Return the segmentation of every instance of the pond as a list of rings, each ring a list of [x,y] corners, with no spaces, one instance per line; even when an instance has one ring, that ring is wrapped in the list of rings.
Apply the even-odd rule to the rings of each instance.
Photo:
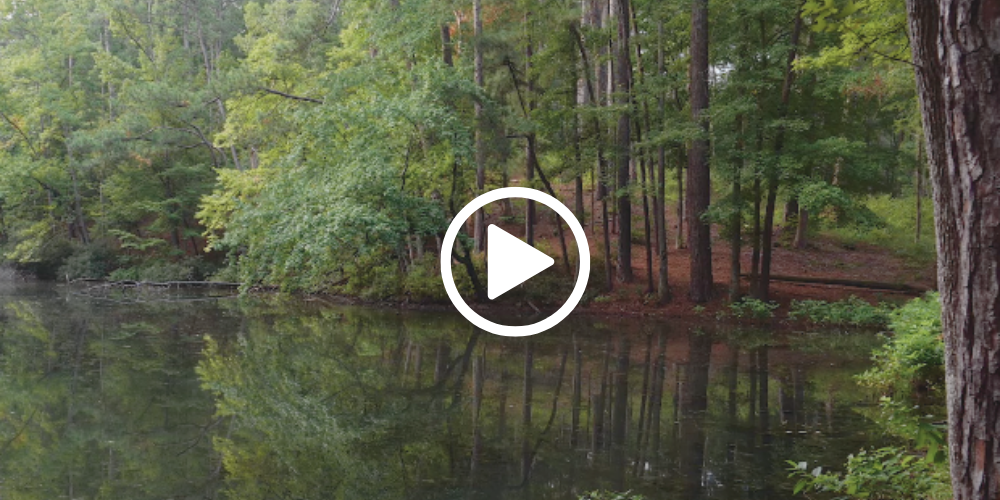
[[[77,288],[37,284],[0,285],[0,498],[36,499],[68,498],[401,499],[573,499],[592,490],[632,491],[650,498],[720,499],[793,498],[786,459],[837,468],[848,454],[883,440],[864,415],[874,402],[851,378],[866,367],[869,351],[878,341],[871,332],[783,333],[721,325],[710,318],[698,324],[576,315],[553,330],[528,339],[502,338],[476,331],[456,314],[327,305],[301,299],[215,297],[179,291],[94,295]]]

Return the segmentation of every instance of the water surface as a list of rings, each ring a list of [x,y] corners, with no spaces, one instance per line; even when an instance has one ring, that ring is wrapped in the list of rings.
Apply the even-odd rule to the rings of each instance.
[[[858,411],[872,403],[851,378],[866,367],[868,353],[876,341],[871,333],[777,334],[767,329],[724,327],[709,319],[702,324],[576,316],[549,332],[526,340],[501,338],[477,332],[457,315],[327,305],[294,299],[209,297],[181,291],[84,294],[77,288],[25,284],[0,286],[0,498],[36,499],[207,498],[262,499],[572,499],[592,489],[631,490],[651,498],[719,499],[792,498],[785,460],[837,467],[849,453],[881,441],[879,433]]]

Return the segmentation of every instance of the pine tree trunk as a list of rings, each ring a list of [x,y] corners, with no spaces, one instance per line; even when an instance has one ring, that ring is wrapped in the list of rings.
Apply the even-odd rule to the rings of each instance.
[[[690,104],[693,119],[701,125],[703,136],[693,140],[688,161],[688,201],[690,264],[690,297],[693,302],[702,303],[710,300],[713,285],[711,243],[711,225],[702,219],[710,204],[711,186],[709,168],[708,118],[706,112],[709,106],[708,0],[693,0],[692,5],[690,83],[691,87]]]
[[[1000,322],[1000,141],[1000,89],[1000,4],[995,0],[907,0],[910,35],[935,200],[938,257],[938,281],[942,305],[942,323],[946,349],[946,372],[949,425],[948,440],[954,500],[994,500],[1000,496],[1000,343],[997,339]]]

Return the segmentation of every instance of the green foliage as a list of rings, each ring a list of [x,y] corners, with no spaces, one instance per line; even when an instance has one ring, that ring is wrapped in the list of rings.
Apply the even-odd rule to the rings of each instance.
[[[950,498],[950,484],[945,466],[897,447],[886,447],[873,450],[863,450],[848,457],[843,473],[823,472],[821,466],[810,470],[805,462],[788,462],[789,477],[798,479],[794,489],[795,494],[813,491],[829,493],[844,499],[893,500],[933,500]]]
[[[83,278],[97,279],[106,277],[118,264],[117,256],[112,248],[104,244],[96,244],[85,246],[77,246],[59,270],[59,276],[68,281]]]
[[[817,325],[844,326],[852,326],[870,328],[882,328],[888,326],[892,317],[893,307],[885,303],[874,305],[867,301],[852,295],[848,299],[832,302],[817,300],[792,300],[789,319],[805,321]]]
[[[890,326],[893,335],[883,347],[875,351],[873,355],[874,366],[859,377],[861,382],[885,394],[914,389],[930,390],[943,388],[944,378],[944,343],[942,338],[940,297],[936,294],[929,294],[925,297],[912,300],[893,314]]]
[[[748,297],[743,297],[740,301],[731,303],[729,308],[733,316],[740,319],[763,320],[774,317],[774,311],[780,306],[774,302],[767,302]]]
[[[934,243],[934,223],[933,204],[931,199],[925,199],[922,205],[922,236],[920,240],[915,240],[916,228],[916,201],[913,195],[894,197],[887,195],[878,195],[864,198],[859,206],[878,217],[879,224],[861,222],[831,229],[831,233],[841,240],[846,245],[856,246],[860,242],[892,249],[896,253],[914,264],[922,266],[933,263],[936,257],[936,251]]]
[[[894,334],[888,342],[875,350],[872,357],[875,365],[857,378],[861,384],[873,388],[882,394],[878,407],[865,413],[890,435],[902,442],[903,446],[867,450],[849,456],[843,473],[823,473],[820,467],[808,472],[806,463],[789,462],[790,477],[798,479],[794,492],[816,491],[836,494],[837,498],[937,500],[951,498],[944,426],[933,421],[946,412],[941,408],[922,406],[911,402],[914,388],[924,393],[919,399],[927,400],[927,395],[938,396],[935,392],[942,387],[944,348],[941,338],[940,301],[935,293],[922,298],[914,299],[892,313],[890,327]]]
[[[155,259],[145,263],[133,266],[120,268],[110,273],[108,278],[115,281],[149,281],[153,282],[180,281],[200,279],[203,275],[200,268],[200,261],[193,259],[187,259],[175,262],[165,260]]]

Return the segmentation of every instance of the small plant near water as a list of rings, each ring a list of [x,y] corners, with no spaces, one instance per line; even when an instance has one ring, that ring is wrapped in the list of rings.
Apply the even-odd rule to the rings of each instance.
[[[805,462],[789,462],[789,477],[798,479],[794,489],[795,494],[806,493],[810,491],[832,493],[837,498],[879,500],[933,500],[950,498],[951,493],[945,467],[927,458],[898,447],[886,447],[873,450],[864,450],[849,456],[843,473],[823,473],[821,466],[810,470]]]
[[[933,421],[942,419],[942,411],[928,411],[928,407],[914,403],[938,401],[943,383],[944,345],[941,337],[940,304],[938,294],[929,294],[922,298],[915,299],[890,314],[889,326],[894,335],[873,353],[874,366],[858,377],[858,381],[881,394],[879,406],[869,417],[898,442],[897,446],[862,451],[849,456],[841,473],[824,472],[818,467],[810,470],[805,462],[789,462],[789,477],[798,480],[794,488],[795,494],[813,492],[833,493],[837,499],[900,500],[942,500],[951,498],[945,438],[942,424]]]
[[[594,491],[583,494],[578,498],[581,500],[645,500],[645,497],[641,495],[631,493],[631,491],[621,492],[599,491]]]
[[[819,325],[842,326],[851,326],[871,328],[884,328],[889,324],[893,307],[884,303],[874,305],[863,299],[852,295],[846,300],[831,302],[819,300],[812,300],[792,301],[789,318],[793,320],[800,320]]]
[[[890,328],[894,335],[887,343],[873,353],[874,366],[859,376],[860,382],[884,394],[915,389],[923,391],[943,387],[944,377],[944,345],[940,318],[941,312],[940,302],[938,294],[929,294],[922,298],[914,299],[893,313]]]
[[[774,311],[778,308],[778,304],[773,302],[766,302],[754,298],[746,297],[729,305],[733,317],[741,319],[764,320],[774,317]]]

